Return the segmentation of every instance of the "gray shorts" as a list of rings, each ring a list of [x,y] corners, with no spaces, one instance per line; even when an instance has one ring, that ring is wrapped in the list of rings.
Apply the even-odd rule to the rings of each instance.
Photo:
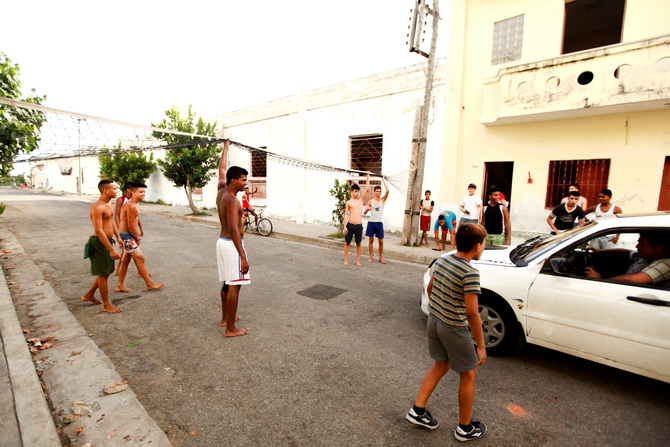
[[[447,324],[432,314],[428,315],[427,328],[428,341],[430,357],[436,361],[449,363],[452,370],[459,372],[463,372],[471,370],[475,368],[478,362],[478,357],[472,336],[467,326],[455,326]]]

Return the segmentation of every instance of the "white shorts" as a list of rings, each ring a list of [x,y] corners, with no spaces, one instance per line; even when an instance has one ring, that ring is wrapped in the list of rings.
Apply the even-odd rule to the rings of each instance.
[[[249,273],[245,274],[241,274],[241,259],[232,240],[220,237],[217,241],[216,249],[217,253],[217,259],[219,280],[229,285],[245,285],[250,284],[250,278]],[[242,245],[246,253],[244,246],[244,242],[242,239]]]

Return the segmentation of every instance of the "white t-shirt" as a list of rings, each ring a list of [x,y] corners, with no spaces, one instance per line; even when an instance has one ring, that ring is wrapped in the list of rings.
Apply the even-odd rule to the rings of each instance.
[[[476,195],[467,195],[462,198],[461,204],[470,214],[463,213],[461,216],[470,219],[478,219],[479,217],[478,206],[482,206],[482,201],[480,197]]]

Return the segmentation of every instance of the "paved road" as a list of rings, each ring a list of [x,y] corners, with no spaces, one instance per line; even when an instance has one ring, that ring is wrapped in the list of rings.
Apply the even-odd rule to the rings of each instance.
[[[425,348],[424,317],[417,308],[423,266],[398,262],[343,268],[340,252],[252,235],[248,240],[253,285],[243,288],[240,309],[243,326],[251,329],[250,336],[223,339],[213,246],[219,231],[198,224],[151,215],[141,217],[147,234],[143,248],[155,280],[167,283],[165,290],[146,292],[131,266],[130,294],[112,293],[113,301],[124,313],[110,316],[78,300],[91,283],[82,247],[90,232],[88,204],[13,191],[1,199],[9,206],[3,218],[73,313],[129,383],[149,413],[176,446],[265,445],[364,445],[369,446],[456,445],[451,430],[457,416],[455,375],[449,373],[428,404],[443,426],[433,432],[413,427],[403,419],[431,362]],[[492,358],[480,369],[475,414],[489,425],[490,431],[478,446],[541,446],[589,445],[638,446],[665,445],[670,434],[670,385],[543,349],[530,347],[511,357]],[[25,309],[19,309],[24,326],[31,324]]]

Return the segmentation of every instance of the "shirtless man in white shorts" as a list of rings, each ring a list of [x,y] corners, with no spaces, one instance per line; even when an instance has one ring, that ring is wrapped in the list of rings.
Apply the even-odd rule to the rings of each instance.
[[[221,292],[222,313],[221,326],[225,326],[225,337],[231,337],[249,334],[249,329],[236,327],[235,324],[240,318],[236,316],[241,285],[250,284],[249,267],[246,251],[242,237],[243,231],[243,209],[237,197],[238,192],[243,191],[247,183],[248,170],[237,166],[232,166],[226,171],[229,141],[225,140],[222,152],[219,170],[218,192],[216,201],[221,228],[220,236],[216,245],[219,280],[224,282]]]

